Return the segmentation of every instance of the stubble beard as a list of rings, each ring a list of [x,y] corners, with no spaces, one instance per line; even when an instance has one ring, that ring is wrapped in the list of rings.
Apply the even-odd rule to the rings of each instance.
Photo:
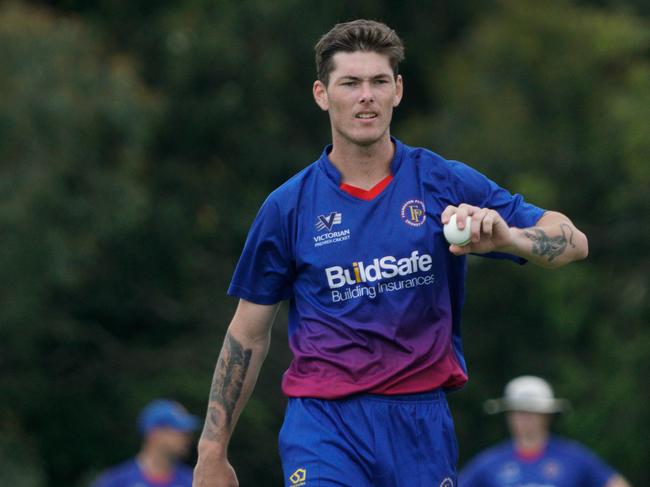
[[[382,141],[389,133],[390,125],[388,124],[381,132],[375,135],[360,136],[356,136],[350,131],[346,131],[332,126],[333,135],[334,133],[340,141],[341,140],[347,144],[365,148],[371,147]]]

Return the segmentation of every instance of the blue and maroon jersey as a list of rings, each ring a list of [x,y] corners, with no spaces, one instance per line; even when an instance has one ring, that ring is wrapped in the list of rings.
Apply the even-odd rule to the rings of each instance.
[[[531,457],[518,454],[510,440],[491,448],[480,454],[474,459],[460,472],[459,485],[465,487],[604,487],[615,473],[612,468],[591,452],[577,443],[557,437],[552,437],[544,450],[537,455]]]
[[[505,190],[465,164],[447,160],[425,149],[407,147],[394,138],[395,152],[389,177],[367,192],[341,184],[341,175],[327,157],[332,146],[327,146],[320,158],[272,193],[263,204],[251,228],[228,293],[258,304],[271,304],[290,299],[289,342],[294,358],[283,378],[282,389],[290,397],[338,398],[357,393],[398,394],[425,392],[441,387],[454,389],[466,383],[467,375],[460,339],[460,315],[463,302],[466,259],[450,253],[442,232],[440,213],[449,205],[464,203],[497,210],[511,227],[533,227],[544,211]],[[504,254],[491,254],[495,256],[521,260]]]

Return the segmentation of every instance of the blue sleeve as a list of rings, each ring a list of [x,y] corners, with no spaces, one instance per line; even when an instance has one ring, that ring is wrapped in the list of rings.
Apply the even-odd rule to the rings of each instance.
[[[521,194],[512,194],[476,170],[462,163],[455,161],[450,161],[452,169],[452,184],[460,201],[475,206],[496,210],[510,227],[525,228],[534,226],[543,215],[545,210],[525,201]],[[516,256],[508,254],[494,252],[483,256],[494,258],[504,258],[525,264],[526,260]]]
[[[228,291],[229,295],[239,297],[258,304],[274,304],[292,296],[292,291],[294,260],[290,250],[291,246],[288,237],[288,217],[282,215],[280,205],[273,193],[262,206],[251,227],[241,256],[236,268]]]
[[[461,201],[472,205],[496,210],[509,225],[521,228],[534,226],[545,210],[526,202],[520,194],[512,194],[476,170],[462,163],[451,160],[455,189]]]
[[[597,456],[585,448],[580,447],[578,452],[579,459],[577,459],[582,466],[583,473],[582,478],[584,479],[581,485],[585,487],[604,487],[611,478],[616,473],[613,469]]]
[[[193,470],[184,465],[179,465],[177,468],[176,482],[178,482],[180,486],[185,487],[192,487],[193,475]]]

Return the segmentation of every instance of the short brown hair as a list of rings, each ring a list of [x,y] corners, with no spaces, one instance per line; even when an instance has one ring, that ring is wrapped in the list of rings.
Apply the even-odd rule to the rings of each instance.
[[[329,75],[334,68],[333,57],[337,52],[354,52],[359,51],[376,52],[388,56],[395,78],[398,74],[398,65],[404,58],[404,46],[402,41],[393,29],[380,22],[369,20],[360,19],[348,22],[336,24],[331,30],[320,38],[315,47],[315,59],[318,79],[326,85],[329,81]]]

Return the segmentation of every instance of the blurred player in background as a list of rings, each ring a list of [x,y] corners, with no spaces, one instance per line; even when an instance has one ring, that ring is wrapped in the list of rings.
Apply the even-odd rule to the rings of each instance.
[[[143,438],[141,448],[136,457],[108,470],[99,477],[92,487],[190,487],[192,483],[192,470],[180,462],[186,457],[192,443],[192,435],[199,425],[199,419],[189,414],[183,406],[173,400],[159,399],[147,405],[140,414],[138,421],[138,428]]]
[[[273,192],[263,204],[251,228],[228,293],[241,299],[225,338],[215,370],[194,479],[195,487],[234,487],[239,483],[227,455],[228,443],[239,416],[252,391],[270,344],[271,327],[280,302],[289,299],[289,341],[294,359],[283,377],[282,388],[289,400],[280,438],[280,452],[287,487],[316,486],[392,487],[421,485],[451,487],[456,485],[457,444],[445,393],[466,383],[467,375],[460,339],[460,311],[464,300],[465,255],[470,252],[555,268],[587,256],[587,239],[565,215],[533,206],[462,163],[447,160],[428,150],[410,147],[390,136],[391,115],[402,99],[403,81],[397,66],[404,56],[403,43],[392,29],[378,22],[360,20],[337,25],[316,44],[317,81],[313,84],[313,98],[330,119],[332,141],[317,160]],[[471,215],[471,242],[463,247],[446,244],[441,228],[455,213],[462,222]]]
[[[551,387],[544,379],[532,376],[520,376],[506,385],[504,398],[488,400],[485,405],[486,411],[491,414],[505,412],[508,425],[512,438],[481,453],[467,464],[460,474],[460,487],[630,487],[628,483],[610,467],[586,448],[575,442],[550,434],[550,424],[554,415],[567,409],[568,401],[554,397]]]

